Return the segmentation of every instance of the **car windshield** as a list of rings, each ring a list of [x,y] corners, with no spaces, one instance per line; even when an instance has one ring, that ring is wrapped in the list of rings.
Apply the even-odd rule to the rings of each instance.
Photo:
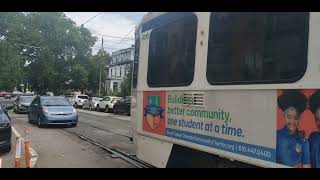
[[[110,97],[106,97],[102,100],[106,101],[110,101],[112,99]]]
[[[19,99],[19,102],[24,103],[31,103],[35,97],[31,96],[23,96],[22,98],[22,95]]]
[[[65,98],[61,97],[52,97],[48,98],[42,98],[41,101],[42,106],[71,106],[71,105]]]
[[[83,99],[88,99],[88,96],[78,96],[78,98]]]

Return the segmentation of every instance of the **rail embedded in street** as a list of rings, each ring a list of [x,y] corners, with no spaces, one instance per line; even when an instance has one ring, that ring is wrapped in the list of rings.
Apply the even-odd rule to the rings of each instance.
[[[134,157],[133,156],[114,148],[112,148],[106,145],[100,143],[86,136],[79,133],[78,133],[65,129],[63,130],[69,133],[77,136],[82,139],[91,143],[113,154],[122,159],[135,166],[139,168],[152,168],[153,166]]]

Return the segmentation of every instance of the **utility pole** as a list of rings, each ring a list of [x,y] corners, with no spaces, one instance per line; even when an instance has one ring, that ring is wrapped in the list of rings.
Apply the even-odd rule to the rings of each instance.
[[[102,63],[100,66],[99,80],[99,98],[101,95],[101,69]],[[102,38],[102,42],[101,51],[103,48],[103,36]]]

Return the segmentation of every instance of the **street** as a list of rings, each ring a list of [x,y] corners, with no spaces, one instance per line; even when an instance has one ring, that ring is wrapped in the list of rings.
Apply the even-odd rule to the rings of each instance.
[[[130,116],[116,115],[110,113],[96,112],[78,109],[79,117],[79,121],[77,127],[72,128],[57,126],[52,127],[38,128],[36,125],[28,123],[27,114],[17,114],[11,111],[9,113],[12,120],[12,126],[16,128],[19,133],[24,136],[23,129],[26,128],[29,130],[29,134],[30,146],[37,152],[38,156],[37,162],[35,166],[37,168],[45,168],[49,167],[56,168],[70,167],[75,168],[109,168],[130,168],[135,166],[114,155],[113,155],[104,149],[80,137],[85,137],[109,148],[118,150],[126,154],[135,155],[133,143],[129,138],[132,137]],[[3,167],[14,167],[15,142],[15,138],[13,134],[12,141],[12,149],[10,153],[0,155],[3,160]],[[6,104],[3,99],[0,100],[4,104]]]

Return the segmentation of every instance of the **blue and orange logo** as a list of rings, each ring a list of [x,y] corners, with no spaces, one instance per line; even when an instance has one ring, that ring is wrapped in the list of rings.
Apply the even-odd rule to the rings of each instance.
[[[165,127],[165,113],[164,115],[165,107],[165,92],[163,91],[159,91],[155,92],[144,92],[144,101],[143,108],[144,106],[143,113],[143,130],[149,132],[157,134],[164,135]]]

